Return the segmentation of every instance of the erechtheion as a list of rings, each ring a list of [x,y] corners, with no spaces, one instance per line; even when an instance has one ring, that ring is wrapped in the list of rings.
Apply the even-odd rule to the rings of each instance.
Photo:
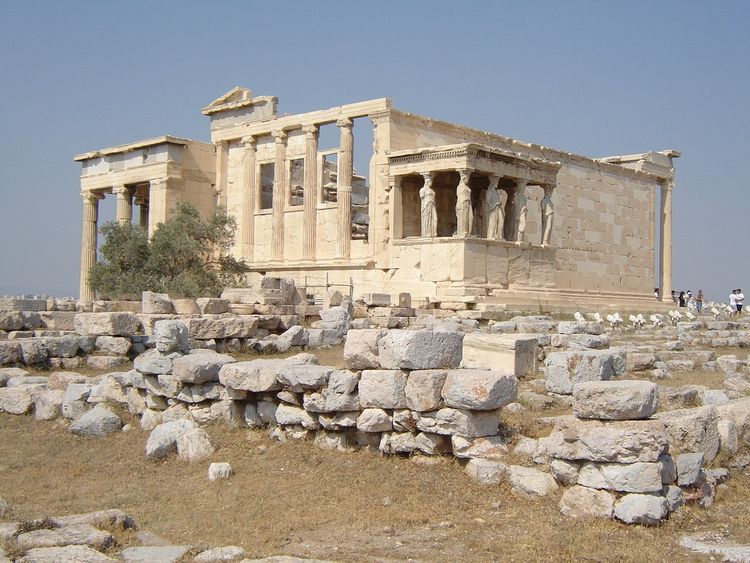
[[[205,214],[222,205],[237,221],[236,255],[245,259],[252,269],[248,281],[263,274],[292,278],[303,288],[309,276],[328,276],[329,281],[351,285],[355,297],[366,292],[411,293],[414,299],[438,302],[475,303],[474,308],[509,304],[521,306],[653,306],[653,287],[669,299],[671,288],[671,203],[674,184],[673,150],[593,159],[397,110],[386,97],[295,115],[277,115],[277,97],[253,97],[249,89],[236,87],[209,104],[202,112],[210,119],[210,143],[165,136],[77,155],[82,167],[83,224],[80,298],[89,301],[94,297],[88,283],[88,270],[95,259],[98,200],[115,193],[118,221],[133,221],[133,205],[139,206],[140,224],[152,233],[178,200],[190,201]],[[354,169],[354,123],[372,126],[372,151],[367,172],[358,176]],[[319,132],[337,127],[338,147],[320,150]]]

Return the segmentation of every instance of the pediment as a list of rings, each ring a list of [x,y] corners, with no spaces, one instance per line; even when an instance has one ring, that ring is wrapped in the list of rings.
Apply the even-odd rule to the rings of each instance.
[[[201,110],[204,115],[210,115],[219,112],[243,107],[252,105],[253,101],[252,93],[250,89],[244,87],[236,86],[213,101]]]

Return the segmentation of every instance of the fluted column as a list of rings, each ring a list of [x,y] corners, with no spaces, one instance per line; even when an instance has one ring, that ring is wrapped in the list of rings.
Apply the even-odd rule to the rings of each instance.
[[[97,241],[98,203],[100,196],[91,192],[82,193],[83,203],[82,232],[81,247],[80,279],[79,296],[80,300],[86,302],[92,301],[94,297],[94,293],[90,287],[89,280],[90,269],[96,263]]]
[[[338,157],[337,192],[337,214],[338,218],[337,257],[349,258],[351,249],[351,228],[352,224],[351,203],[352,180],[353,174],[353,143],[352,120],[348,118],[341,118],[336,123],[340,130],[340,141]]]
[[[660,236],[660,259],[661,281],[661,289],[662,301],[671,301],[672,281],[672,194],[674,186],[674,180],[669,180],[660,184],[661,192]]]
[[[158,178],[150,181],[149,186],[148,228],[148,233],[149,237],[153,236],[158,224],[166,221],[167,207],[167,180],[163,178]]]
[[[139,207],[139,226],[144,230],[148,228],[148,219],[149,215],[148,200],[146,196],[140,195],[134,199],[134,204]]]
[[[217,205],[226,207],[227,199],[226,189],[227,179],[228,141],[215,141],[216,153],[216,167],[215,188],[217,196]]]
[[[123,185],[113,186],[113,193],[116,197],[116,219],[118,223],[125,224],[130,223],[132,216],[132,196],[129,189]]]
[[[274,181],[273,186],[272,217],[272,256],[274,260],[282,260],[284,256],[284,200],[287,192],[286,185],[286,144],[287,134],[283,131],[275,131],[271,133],[275,139]]]
[[[250,136],[242,139],[245,149],[243,167],[243,189],[241,227],[241,258],[249,261],[253,261],[254,229],[255,197],[256,183],[256,141],[255,137]]]
[[[318,184],[317,160],[319,129],[317,125],[309,125],[302,128],[306,138],[306,145],[304,165],[304,183],[303,216],[304,229],[303,238],[303,258],[308,259],[314,259],[316,254],[316,235]]]

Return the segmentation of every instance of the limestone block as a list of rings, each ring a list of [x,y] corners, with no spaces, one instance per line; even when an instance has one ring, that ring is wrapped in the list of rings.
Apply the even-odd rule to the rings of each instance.
[[[175,563],[181,560],[184,555],[190,550],[190,546],[171,546],[158,546],[130,547],[123,549],[120,555],[125,562],[130,563]]]
[[[560,417],[548,437],[539,439],[540,445],[549,456],[569,460],[585,460],[599,462],[632,463],[640,461],[655,462],[668,445],[668,439],[664,423],[658,420],[600,422],[593,420],[579,420],[574,417]]]
[[[0,387],[6,386],[9,381],[30,376],[29,372],[23,369],[19,368],[11,367],[13,368],[0,368]]]
[[[557,328],[559,334],[579,334],[600,335],[604,333],[604,329],[601,323],[590,321],[581,322],[575,321],[559,321]]]
[[[196,302],[201,314],[205,315],[214,314],[220,314],[227,313],[229,310],[230,301],[228,299],[216,298],[197,298]]]
[[[298,325],[290,327],[278,337],[287,340],[291,346],[307,346],[309,341],[309,336],[307,330],[301,326]]]
[[[346,336],[346,341],[344,349],[344,360],[348,368],[356,370],[369,369],[380,369],[378,343],[381,338],[387,334],[387,330],[381,329],[365,329],[363,330],[349,330]]]
[[[170,314],[175,312],[174,307],[170,299],[168,294],[162,293],[158,293],[147,291],[143,291],[141,299],[141,312],[145,314]]]
[[[280,403],[275,414],[276,421],[280,425],[300,425],[307,429],[318,429],[320,426],[315,415],[308,412],[301,408],[284,403]]]
[[[323,305],[324,309],[328,309],[332,307],[337,307],[341,305],[343,298],[342,293],[338,290],[334,288],[329,288],[326,293],[323,300]]]
[[[673,512],[685,504],[685,500],[683,494],[683,492],[681,488],[675,485],[670,485],[664,488],[664,495],[667,501],[668,507],[669,512]]]
[[[17,341],[6,341],[0,340],[0,366],[21,362],[22,356],[21,351],[21,347]]]
[[[582,334],[553,334],[550,341],[552,347],[559,348],[565,348],[571,350],[606,349],[610,347],[610,339],[608,335],[604,334],[600,335]]]
[[[697,453],[687,453],[678,455],[674,460],[677,474],[677,485],[681,487],[697,484],[701,476],[701,472],[703,465],[704,457],[702,452]]]
[[[204,550],[193,558],[194,563],[219,563],[225,561],[238,561],[246,556],[245,550],[237,546],[226,546]]]
[[[23,329],[24,325],[24,319],[21,311],[4,310],[0,310],[0,330],[15,331]]]
[[[427,455],[438,455],[448,453],[451,451],[451,444],[449,438],[438,434],[434,434],[421,432],[415,437],[415,445],[418,450]]]
[[[235,359],[231,356],[223,354],[219,354],[210,350],[197,350],[173,360],[173,374],[181,381],[189,383],[204,383],[219,380],[219,373],[223,365],[234,363]]]
[[[208,479],[211,481],[215,481],[221,479],[227,479],[233,475],[233,470],[230,464],[226,462],[214,462],[209,465],[208,474]]]
[[[174,308],[174,313],[178,315],[197,315],[201,314],[200,309],[194,299],[172,299],[172,304]]]
[[[212,315],[210,316],[187,318],[184,321],[188,328],[190,337],[197,340],[223,339],[230,338],[251,338],[255,336],[259,326],[259,320],[257,316],[216,316]]]
[[[381,293],[366,293],[362,295],[362,299],[368,307],[389,307],[391,304],[391,298],[389,294]]]
[[[208,458],[214,453],[215,449],[211,442],[208,434],[203,430],[199,428],[193,428],[179,435],[176,442],[177,454],[179,458],[188,461],[199,461]]]
[[[457,368],[461,361],[463,333],[420,331],[392,330],[378,342],[380,365],[387,369],[446,369]]]
[[[537,348],[538,342],[536,336],[519,335],[470,333],[465,335],[463,341],[461,366],[467,368],[492,369],[514,374],[518,377],[533,375],[537,370]]]
[[[257,403],[256,408],[259,416],[264,424],[276,424],[276,412],[278,408],[278,404],[272,401],[268,400],[262,400]]]
[[[624,496],[614,503],[614,516],[618,519],[629,524],[634,524],[655,525],[668,515],[668,505],[667,501],[664,497],[653,495],[633,493]]]
[[[550,392],[561,394],[572,394],[574,385],[586,381],[596,381],[607,380],[615,375],[615,359],[613,354],[605,351],[571,351],[567,352],[554,352],[548,355],[545,361],[546,388]]]
[[[30,338],[26,339],[18,340],[21,350],[21,361],[27,365],[39,365],[44,364],[47,362],[49,355],[45,344],[44,339]]]
[[[19,534],[16,539],[17,546],[25,551],[35,548],[41,548],[60,547],[70,545],[87,545],[92,548],[99,549],[106,549],[114,543],[114,539],[112,535],[96,528],[89,524],[75,524],[51,529],[39,529]]]
[[[503,439],[499,436],[492,436],[472,438],[456,435],[451,436],[451,444],[453,455],[458,458],[469,459],[477,458],[477,459],[500,460],[504,459],[508,453],[508,448]]]
[[[76,418],[69,428],[69,431],[75,435],[89,437],[102,437],[108,434],[119,431],[123,425],[121,419],[108,408],[104,405],[97,405],[96,407]]]
[[[166,374],[172,372],[174,360],[182,356],[180,353],[162,354],[155,349],[149,349],[136,357],[134,360],[134,368],[142,374],[153,375]]]
[[[335,368],[329,366],[284,364],[279,368],[277,379],[281,385],[295,392],[303,392],[309,390],[315,390],[327,385],[329,377]]]
[[[418,431],[447,435],[457,435],[471,438],[476,437],[496,435],[498,429],[499,419],[499,411],[471,411],[463,409],[444,408],[433,412],[418,413],[416,422]]]
[[[88,335],[95,336],[105,335],[114,336],[129,336],[138,332],[141,328],[141,324],[138,318],[135,314],[127,312],[108,312],[104,313],[80,313],[75,316],[74,324],[75,330],[79,335],[88,336]]]
[[[395,370],[366,370],[362,372],[358,386],[359,398],[361,407],[373,407],[393,409],[401,409],[407,407],[405,391],[407,380],[407,375],[405,371]]]
[[[344,341],[344,336],[340,331],[329,329],[315,328],[307,329],[308,337],[308,347],[312,348],[321,347],[337,346]]]
[[[413,370],[408,376],[405,389],[406,399],[406,403],[409,409],[417,411],[428,411],[437,410],[440,406],[442,394],[442,389],[448,372],[444,370]]]
[[[187,326],[182,322],[175,320],[159,320],[154,324],[153,333],[157,351],[162,354],[168,354],[177,352],[187,353],[189,351],[188,330]]]
[[[726,393],[722,390],[711,389],[707,389],[699,392],[699,399],[702,405],[718,405],[727,404],[730,400]]]
[[[477,410],[495,410],[512,402],[517,398],[518,380],[514,375],[494,370],[488,371],[468,370],[448,370],[441,394],[447,407]]]
[[[654,417],[664,424],[666,432],[669,438],[670,451],[673,455],[683,453],[703,453],[707,462],[712,461],[720,449],[720,438],[717,423],[719,417],[715,406],[705,406],[689,409],[682,409],[658,413]]]
[[[580,465],[579,463],[561,459],[551,459],[549,463],[549,468],[551,473],[557,482],[563,485],[575,485],[578,481],[578,476],[580,469]]]
[[[21,563],[54,563],[66,561],[67,562],[84,562],[88,563],[111,562],[117,561],[86,545],[68,545],[60,547],[42,547],[29,549],[24,557],[18,560]],[[4,560],[0,557],[0,561]]]
[[[512,465],[507,468],[508,481],[511,486],[511,491],[520,496],[527,498],[532,498],[545,496],[556,490],[558,486],[553,477],[549,474],[533,468]]]
[[[333,414],[320,413],[318,420],[322,427],[331,430],[340,430],[355,427],[360,413],[359,411],[352,411],[350,412],[341,412]]]
[[[131,343],[130,338],[110,336],[99,336],[96,338],[95,349],[98,351],[110,355],[126,355],[131,347]]]
[[[657,360],[655,354],[650,353],[628,352],[626,359],[626,369],[630,372],[638,372],[653,369]]]
[[[495,485],[500,483],[505,475],[507,470],[506,464],[496,461],[478,458],[474,458],[469,460],[465,467],[465,473],[475,481],[485,485]]]
[[[582,382],[573,387],[573,413],[579,418],[603,419],[612,420],[625,420],[649,418],[656,412],[658,405],[657,385],[651,382],[643,381],[598,381]]]
[[[57,418],[61,415],[61,408],[64,391],[57,389],[47,389],[37,394],[34,398],[34,414],[36,420],[53,420]]]
[[[576,485],[566,490],[563,494],[559,504],[561,514],[573,518],[612,518],[615,499],[614,495],[606,491],[598,490]]]
[[[150,434],[146,444],[146,456],[150,459],[161,459],[166,457],[176,451],[177,443],[178,438],[186,432],[196,427],[195,423],[186,419],[179,419],[160,424],[153,429]]]
[[[662,463],[637,462],[628,464],[604,463],[585,463],[581,466],[578,476],[577,484],[592,488],[624,492],[635,492],[642,493],[662,491]]]
[[[387,454],[400,454],[398,453],[408,454],[413,453],[416,449],[416,435],[409,432],[384,432],[381,437],[379,448],[380,451]]]
[[[68,358],[75,357],[79,349],[79,339],[77,335],[63,335],[65,336],[51,337],[44,338],[45,345],[48,351],[49,357]]]
[[[306,392],[303,399],[303,406],[307,411],[320,413],[342,411],[351,411],[358,410],[360,406],[359,398],[357,394],[341,393],[335,392],[329,386],[317,392]]]
[[[27,414],[31,409],[36,395],[42,392],[46,389],[46,385],[40,384],[22,384],[11,387],[0,388],[0,412],[16,415]]]
[[[233,389],[257,392],[277,391],[281,389],[281,385],[277,379],[281,369],[286,365],[286,360],[268,359],[260,359],[226,364],[222,366],[219,372],[219,381],[224,385]]]

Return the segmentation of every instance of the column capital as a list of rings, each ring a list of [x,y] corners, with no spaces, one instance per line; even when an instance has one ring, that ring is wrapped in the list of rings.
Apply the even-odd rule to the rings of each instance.
[[[227,140],[218,140],[213,143],[217,149],[218,148],[224,149],[228,147],[229,141]]]
[[[474,170],[474,168],[467,167],[467,168],[456,169],[460,176],[460,180],[461,182],[468,181],[469,178],[471,174]]]
[[[337,127],[344,128],[351,128],[353,124],[353,120],[351,118],[347,117],[340,117],[336,122]]]
[[[167,178],[154,178],[149,181],[150,188],[153,189],[155,188],[160,189],[166,188],[167,182]]]
[[[278,144],[283,143],[286,141],[287,137],[287,133],[283,130],[275,130],[270,134],[275,138],[275,142]]]
[[[104,195],[102,194],[90,191],[86,191],[79,194],[86,203],[93,203],[96,201],[104,199]]]
[[[319,126],[316,124],[303,125],[302,130],[308,138],[317,137],[319,134]]]
[[[499,174],[491,173],[488,177],[490,183],[490,187],[494,184],[496,188],[498,183],[501,177]]]
[[[241,142],[245,147],[246,148],[255,149],[257,145],[257,138],[252,135],[248,135],[250,136],[245,136],[241,138]]]
[[[122,185],[117,185],[113,186],[112,190],[113,194],[120,195],[129,195],[130,191],[126,186],[121,184]]]

